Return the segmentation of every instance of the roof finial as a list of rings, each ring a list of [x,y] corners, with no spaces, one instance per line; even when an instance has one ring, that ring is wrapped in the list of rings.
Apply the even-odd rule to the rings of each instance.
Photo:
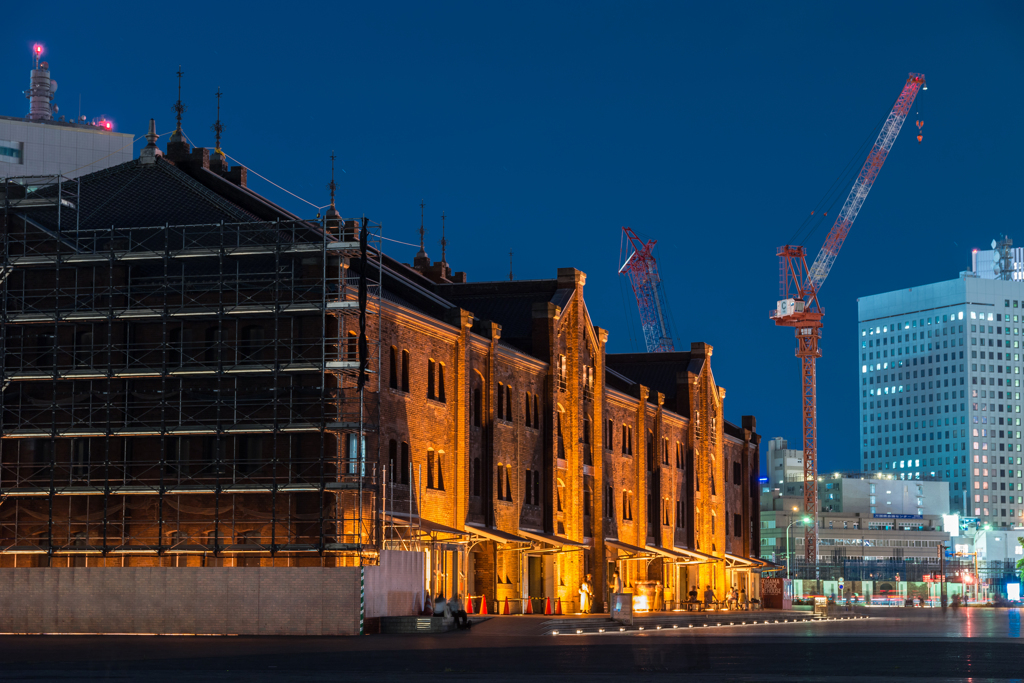
[[[424,240],[425,234],[424,219],[424,215],[425,201],[421,199],[421,225],[419,230],[420,238],[420,251],[425,253]]]
[[[441,262],[442,266],[446,266],[446,251],[447,241],[445,235],[445,222],[446,216],[443,210],[442,215],[442,239],[440,240],[440,244],[442,248],[442,255]]]
[[[337,185],[335,179],[335,167],[336,155],[332,149],[331,160],[331,180],[326,186],[330,193],[330,204],[326,212],[325,216],[328,221],[328,227],[336,227],[340,226],[341,217],[335,206],[336,193]]]
[[[509,275],[509,280],[512,281],[514,280],[512,262],[513,251],[510,250],[509,253],[510,268]]]
[[[215,123],[211,126],[211,130],[215,133],[215,148],[214,152],[218,154],[223,154],[220,148],[221,135],[224,130],[224,126],[221,124],[220,117],[220,106],[222,93],[219,87],[216,94],[217,102],[217,118]]]
[[[331,161],[331,179],[327,186],[330,192],[330,204],[331,208],[335,208],[335,197],[337,185],[335,181],[335,167],[336,155],[333,149],[330,157]]]

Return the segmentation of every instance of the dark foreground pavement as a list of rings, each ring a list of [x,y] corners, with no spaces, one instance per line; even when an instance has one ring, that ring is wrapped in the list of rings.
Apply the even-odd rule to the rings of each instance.
[[[477,625],[472,631],[428,636],[378,636],[348,638],[52,636],[0,636],[0,681],[78,680],[159,683],[166,681],[369,681],[514,681],[527,677],[532,681],[604,680],[653,681],[686,680],[745,682],[870,681],[1021,681],[1024,677],[1024,647],[1018,610],[927,610],[875,609],[871,619],[841,622],[756,625],[601,634],[542,636],[544,618],[497,618]]]

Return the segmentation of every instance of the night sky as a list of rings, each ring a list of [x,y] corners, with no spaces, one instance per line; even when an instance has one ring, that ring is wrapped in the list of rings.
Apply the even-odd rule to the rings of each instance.
[[[659,241],[656,249],[682,348],[697,340],[713,344],[715,379],[727,389],[726,418],[755,414],[764,439],[782,435],[800,447],[800,378],[791,328],[774,328],[767,315],[779,297],[776,247],[788,242],[823,196],[838,200],[830,214],[836,216],[872,139],[912,70],[928,79],[821,293],[826,315],[818,373],[820,458],[823,470],[858,468],[856,297],[955,277],[968,266],[971,247],[986,247],[1002,231],[1019,240],[1022,142],[1024,7],[1021,3],[613,3],[589,2],[368,3],[57,3],[10,3],[4,10],[4,39],[0,45],[0,115],[24,116],[33,42],[44,43],[62,113],[77,114],[113,119],[118,130],[141,136],[152,116],[160,133],[172,131],[177,67],[184,69],[185,132],[196,144],[211,146],[217,87],[223,88],[224,152],[316,206],[327,205],[331,150],[338,154],[339,211],[382,221],[386,237],[416,243],[421,200],[426,201],[427,252],[439,259],[440,214],[447,212],[448,261],[475,281],[508,278],[510,249],[516,279],[552,278],[557,267],[572,266],[587,272],[586,298],[595,324],[610,330],[609,351],[633,351],[642,344],[635,304],[617,270],[623,224]],[[313,217],[317,209],[250,175],[250,186],[298,214]],[[813,258],[832,224],[828,221],[806,241]],[[409,263],[417,249],[390,242],[389,254]],[[919,146],[913,120],[926,121]]]

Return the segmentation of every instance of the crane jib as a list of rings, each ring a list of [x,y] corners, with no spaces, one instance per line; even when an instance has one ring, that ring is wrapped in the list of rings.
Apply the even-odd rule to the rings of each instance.
[[[808,270],[807,286],[815,292],[819,291],[830,270],[839,251],[898,135],[920,88],[924,81],[924,76],[920,74],[911,74],[880,132],[821,250]]]

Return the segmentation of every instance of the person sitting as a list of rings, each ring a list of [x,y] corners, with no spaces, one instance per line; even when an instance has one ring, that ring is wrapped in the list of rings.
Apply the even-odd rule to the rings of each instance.
[[[691,589],[688,594],[689,602],[692,609],[696,610],[699,603],[697,587],[695,584]]]
[[[440,593],[434,600],[434,605],[433,616],[442,616],[440,617],[450,616],[450,612],[448,609],[447,599]]]
[[[471,628],[471,623],[469,620],[468,615],[464,608],[461,600],[456,593],[452,599],[448,601],[448,607],[455,620],[456,627],[461,630]]]

